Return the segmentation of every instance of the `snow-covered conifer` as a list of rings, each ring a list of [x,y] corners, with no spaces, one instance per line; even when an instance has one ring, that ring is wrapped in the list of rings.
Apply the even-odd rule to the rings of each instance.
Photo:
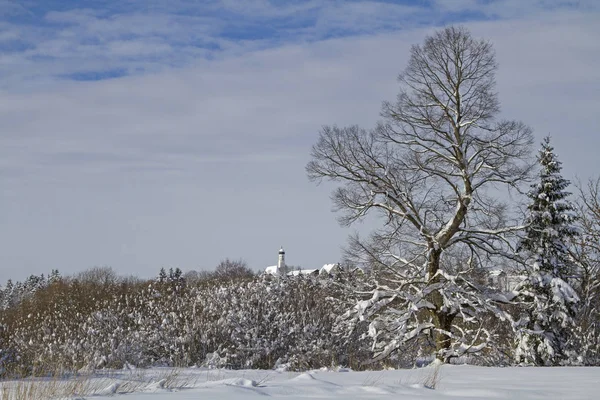
[[[570,284],[574,271],[574,264],[569,253],[569,240],[579,233],[574,223],[575,219],[574,206],[567,200],[570,193],[566,191],[570,182],[562,177],[561,172],[562,167],[550,143],[550,139],[545,137],[538,158],[541,169],[538,182],[534,184],[527,196],[532,200],[528,208],[529,214],[526,220],[527,227],[519,250],[525,261],[525,278],[517,288],[523,306],[524,314],[516,323],[517,332],[516,343],[516,358],[518,362],[540,365],[561,365],[569,362],[571,356],[569,348],[573,317],[575,315],[578,296]]]

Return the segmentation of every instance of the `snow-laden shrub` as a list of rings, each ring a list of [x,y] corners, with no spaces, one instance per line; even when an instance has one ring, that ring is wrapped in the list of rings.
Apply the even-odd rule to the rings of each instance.
[[[338,327],[340,315],[348,308],[350,295],[346,285],[340,285],[337,278],[326,275],[289,277],[285,279],[269,277],[250,277],[245,275],[238,278],[217,279],[211,278],[189,286],[180,275],[175,279],[164,278],[149,282],[121,282],[109,279],[101,283],[62,279],[1,315],[6,324],[6,349],[16,356],[7,360],[18,373],[41,375],[66,371],[91,370],[101,368],[121,368],[124,364],[136,367],[159,366],[186,366],[208,364],[215,367],[240,368],[273,368],[278,361],[295,370],[362,362],[366,357],[359,340],[349,341],[345,332]]]

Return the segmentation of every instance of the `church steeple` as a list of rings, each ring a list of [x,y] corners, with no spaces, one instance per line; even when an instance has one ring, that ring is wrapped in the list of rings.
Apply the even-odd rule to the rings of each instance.
[[[278,254],[279,254],[277,267],[277,271],[279,275],[283,276],[287,275],[287,269],[285,263],[285,252],[283,248],[284,247],[281,247]]]

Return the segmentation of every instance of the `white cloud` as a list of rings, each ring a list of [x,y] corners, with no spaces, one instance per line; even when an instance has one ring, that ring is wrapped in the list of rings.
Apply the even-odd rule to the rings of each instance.
[[[434,0],[434,9],[444,12],[462,13],[467,12],[477,12],[489,18],[513,19],[517,19],[535,16],[545,12],[558,10],[562,12],[572,10],[579,12],[585,11],[598,12],[600,8],[600,4],[594,0],[578,0],[574,1],[552,0],[495,0],[491,1],[483,0]]]
[[[20,2],[11,0],[0,0],[0,16],[8,17],[24,13],[27,13],[27,10]]]
[[[270,264],[279,245],[285,245],[292,263],[310,267],[335,260],[348,232],[336,226],[328,198],[329,187],[315,187],[306,180],[303,169],[321,124],[360,124],[368,128],[377,120],[381,101],[395,98],[395,78],[406,62],[410,45],[421,41],[427,28],[327,40],[293,43],[262,49],[255,43],[231,43],[232,48],[210,60],[191,55],[184,67],[161,69],[149,74],[96,82],[49,81],[48,75],[71,73],[80,68],[91,70],[112,67],[127,54],[147,54],[154,44],[174,47],[171,40],[148,37],[124,40],[112,32],[125,28],[128,20],[96,25],[93,36],[103,37],[99,44],[86,44],[86,27],[66,27],[63,33],[38,42],[35,53],[59,56],[59,60],[19,63],[19,55],[5,56],[18,87],[3,91],[0,97],[0,169],[2,221],[0,265],[19,266],[28,273],[41,273],[55,267],[68,272],[96,265],[110,264],[124,273],[154,274],[161,266],[212,267],[222,257],[246,257],[255,268]],[[499,60],[498,87],[505,117],[522,119],[537,131],[539,139],[550,132],[568,174],[593,174],[600,169],[594,150],[599,147],[600,71],[600,31],[596,14],[559,11],[512,20],[468,24],[475,35],[489,38],[495,45]],[[22,87],[32,75],[48,84]],[[148,68],[148,60],[116,66]],[[171,28],[180,36],[181,28],[159,27],[163,35]],[[160,50],[172,54],[182,49]],[[108,52],[112,43],[118,51]]]
[[[171,68],[188,66],[200,59],[225,58],[267,48],[277,48],[290,43],[306,43],[330,37],[343,37],[411,29],[421,26],[438,25],[473,13],[491,18],[529,18],[536,21],[537,16],[558,10],[562,16],[583,10],[597,14],[599,8],[593,1],[567,2],[505,0],[489,1],[468,0],[452,1],[436,1],[431,8],[427,2],[415,2],[412,6],[375,1],[318,1],[277,3],[265,0],[194,2],[172,1],[167,8],[164,2],[147,0],[142,3],[138,1],[122,2],[110,9],[74,9],[48,12],[39,23],[6,22],[0,26],[0,37],[8,39],[17,37],[24,49],[3,54],[3,62],[0,66],[0,89],[23,91],[83,73],[112,71],[116,70],[131,74],[165,71]],[[29,13],[22,6],[20,13]]]
[[[322,8],[324,2],[314,1],[295,2],[291,1],[282,3],[277,6],[268,0],[219,0],[214,8],[216,10],[222,9],[252,17],[263,18],[276,18],[289,17],[304,12]]]

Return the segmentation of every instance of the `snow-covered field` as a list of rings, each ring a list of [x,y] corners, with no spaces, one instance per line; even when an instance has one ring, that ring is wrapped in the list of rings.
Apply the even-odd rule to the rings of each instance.
[[[112,372],[107,375],[96,375],[92,378],[73,378],[67,381],[4,382],[0,390],[0,399],[25,399],[59,397],[105,399],[123,396],[123,400],[166,400],[215,399],[231,400],[269,397],[287,399],[372,399],[376,398],[429,399],[457,398],[476,399],[600,399],[600,368],[573,367],[539,368],[529,367],[491,368],[468,366],[446,366],[437,369],[433,367],[409,370],[396,370],[363,372],[318,370],[302,373],[248,370],[239,371],[195,369],[171,370],[156,369]],[[24,397],[17,392],[30,393]],[[435,389],[426,387],[435,384]]]

